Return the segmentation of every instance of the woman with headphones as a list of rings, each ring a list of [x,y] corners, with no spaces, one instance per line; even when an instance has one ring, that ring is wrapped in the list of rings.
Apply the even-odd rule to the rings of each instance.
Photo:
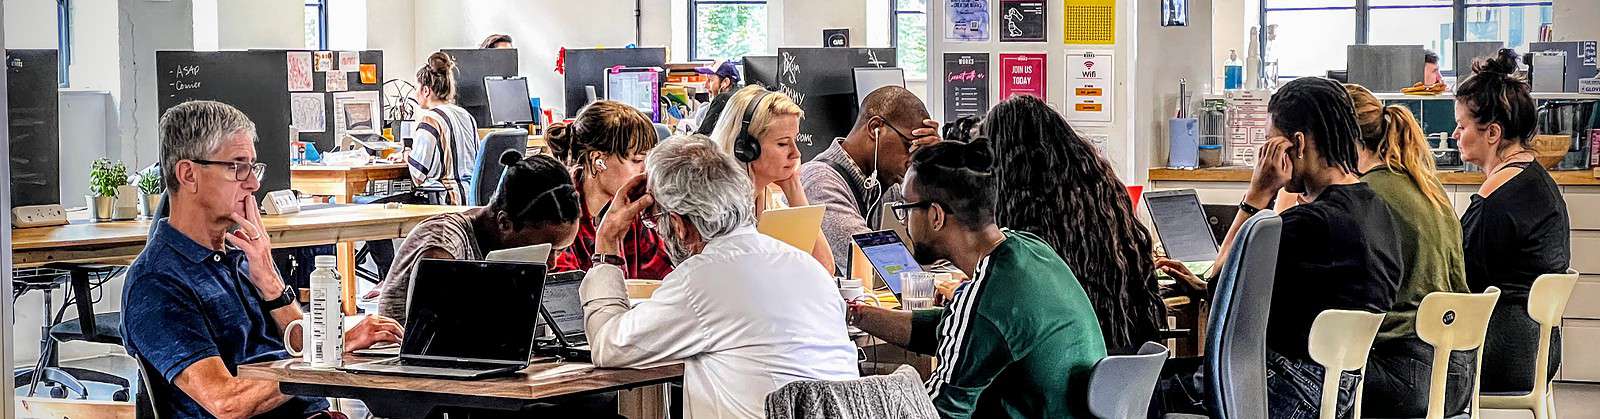
[[[739,90],[729,101],[711,136],[713,140],[745,166],[756,190],[755,205],[757,217],[769,208],[796,207],[809,205],[799,175],[801,154],[796,142],[804,112],[787,94],[766,90],[763,86],[752,85]],[[816,242],[810,253],[830,272],[835,267],[831,249],[820,228]]]

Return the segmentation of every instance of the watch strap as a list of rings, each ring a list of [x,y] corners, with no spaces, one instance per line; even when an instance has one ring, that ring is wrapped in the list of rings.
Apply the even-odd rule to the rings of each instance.
[[[591,258],[591,263],[596,264],[604,264],[618,266],[623,266],[627,263],[621,256],[612,254],[606,254],[596,253]]]
[[[278,298],[271,300],[265,300],[261,302],[263,310],[269,312],[293,304],[296,300],[296,294],[294,291],[294,287],[286,285],[283,292],[279,296]]]
[[[1254,215],[1258,213],[1264,209],[1260,208],[1257,208],[1242,200],[1238,205],[1240,210],[1249,215]]]

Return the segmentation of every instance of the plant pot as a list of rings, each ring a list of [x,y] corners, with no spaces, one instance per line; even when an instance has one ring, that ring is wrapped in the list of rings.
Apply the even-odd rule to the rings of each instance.
[[[117,188],[118,194],[114,201],[112,215],[112,220],[133,220],[137,218],[140,213],[139,208],[140,201],[143,199],[143,195],[134,185],[124,185]]]
[[[142,194],[140,202],[140,214],[144,217],[150,219],[154,219],[159,216],[155,213],[158,209],[162,194]]]
[[[108,196],[104,197],[90,195],[85,197],[87,202],[89,211],[94,220],[99,221],[108,221],[112,219],[115,197]]]

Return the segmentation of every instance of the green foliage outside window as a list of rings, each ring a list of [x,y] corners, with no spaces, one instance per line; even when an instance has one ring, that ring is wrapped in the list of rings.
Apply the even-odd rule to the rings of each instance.
[[[768,37],[767,24],[767,6],[763,4],[700,4],[696,6],[695,56],[699,59],[737,59],[749,54],[762,54],[767,48]]]

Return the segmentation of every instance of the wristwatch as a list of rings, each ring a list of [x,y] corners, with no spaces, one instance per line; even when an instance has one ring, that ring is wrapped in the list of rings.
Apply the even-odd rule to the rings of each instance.
[[[1266,208],[1257,208],[1244,201],[1239,202],[1239,209],[1247,214],[1252,216]],[[1274,202],[1270,200],[1266,207],[1270,208],[1274,206]]]
[[[279,296],[278,298],[271,300],[265,300],[261,301],[261,305],[264,310],[268,312],[296,303],[296,294],[294,291],[294,287],[286,285],[283,292]]]
[[[596,265],[600,264],[604,264],[618,266],[623,266],[627,263],[620,255],[596,253],[591,258],[591,263]]]

